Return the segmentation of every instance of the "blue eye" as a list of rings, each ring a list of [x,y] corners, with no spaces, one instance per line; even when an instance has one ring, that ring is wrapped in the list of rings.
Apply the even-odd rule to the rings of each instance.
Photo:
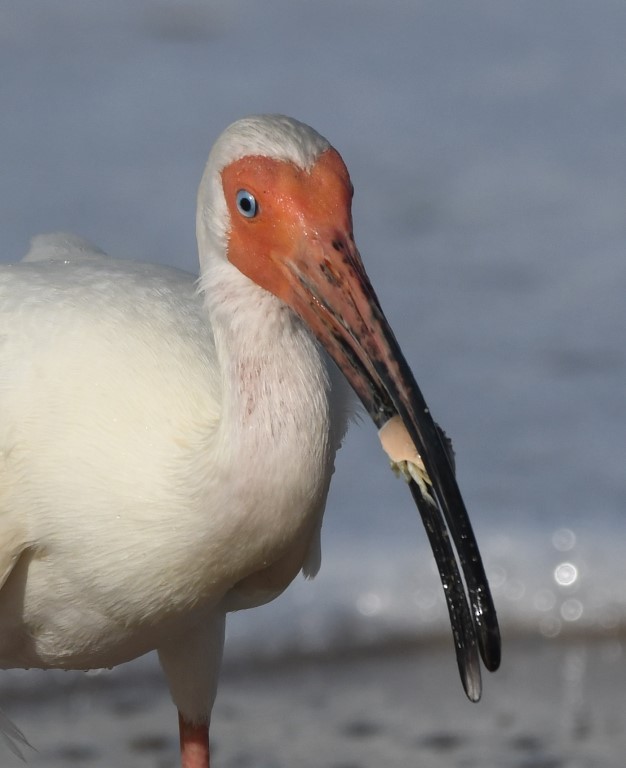
[[[252,218],[258,213],[258,206],[255,198],[251,193],[243,189],[237,192],[236,197],[237,210],[246,218]]]

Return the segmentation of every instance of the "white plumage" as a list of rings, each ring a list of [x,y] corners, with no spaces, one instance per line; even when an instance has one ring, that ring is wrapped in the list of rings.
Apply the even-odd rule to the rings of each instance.
[[[348,387],[310,330],[325,343],[367,405],[369,392],[381,390],[370,411],[380,427],[394,410],[373,367],[377,352],[361,340],[373,332],[363,325],[346,332],[360,306],[352,281],[376,307],[353,243],[349,210],[350,183],[340,157],[317,132],[287,117],[263,116],[237,122],[223,133],[210,154],[198,195],[197,230],[201,271],[200,280],[174,269],[113,259],[79,238],[69,235],[39,236],[23,262],[0,268],[0,667],[84,668],[110,667],[157,648],[180,719],[183,766],[208,766],[208,749],[196,751],[198,730],[206,726],[216,688],[226,612],[271,601],[301,571],[312,577],[320,566],[319,533],[336,451],[347,426]],[[256,219],[237,209],[234,192],[242,178],[260,204]]]
[[[110,259],[74,240],[51,261],[21,264],[4,270],[0,281],[0,387],[2,407],[2,568],[0,658],[4,666],[91,668],[117,664],[159,646],[160,635],[168,639],[183,613],[203,622],[236,583],[276,558],[277,549],[290,552],[294,539],[306,538],[298,566],[304,561],[320,519],[337,439],[330,441],[330,381],[326,363],[303,325],[276,300],[228,265],[219,265],[230,290],[227,317],[211,324],[192,277],[177,270]],[[343,433],[346,407],[333,408],[337,434]],[[250,602],[265,602],[284,587],[257,595]],[[236,590],[231,599],[243,608],[250,598]],[[59,239],[51,236],[36,242],[58,250]],[[315,539],[311,561],[317,560]],[[219,553],[229,550],[228,563]]]

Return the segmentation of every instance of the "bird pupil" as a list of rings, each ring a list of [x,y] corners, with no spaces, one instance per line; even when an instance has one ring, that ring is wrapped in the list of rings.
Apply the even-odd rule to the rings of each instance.
[[[248,212],[251,210],[252,206],[251,202],[249,198],[243,197],[240,202],[240,207],[241,207],[243,211]]]

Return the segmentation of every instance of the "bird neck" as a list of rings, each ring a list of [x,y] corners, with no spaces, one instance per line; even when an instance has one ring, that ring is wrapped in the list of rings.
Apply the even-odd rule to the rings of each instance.
[[[327,366],[316,341],[300,320],[287,305],[251,281],[228,262],[215,265],[204,273],[200,285],[213,330],[221,378],[222,404],[221,427],[224,431],[225,444],[235,451],[237,462],[247,453],[259,465],[270,448],[273,463],[282,459],[292,468],[300,456],[304,462],[314,460],[325,464],[329,457],[330,409],[330,384]]]

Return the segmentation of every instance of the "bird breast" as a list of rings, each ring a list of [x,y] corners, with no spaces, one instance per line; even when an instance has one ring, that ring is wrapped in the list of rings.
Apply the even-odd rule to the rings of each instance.
[[[341,413],[335,413],[333,394],[327,362],[320,354],[317,344],[295,316],[273,297],[264,295],[255,299],[263,304],[264,326],[274,327],[272,336],[254,333],[255,323],[249,325],[247,334],[238,333],[234,339],[231,327],[214,322],[216,345],[222,365],[224,394],[222,416],[215,442],[220,447],[222,474],[211,492],[220,498],[217,504],[219,523],[216,533],[231,553],[230,562],[233,572],[228,605],[239,608],[267,601],[284,589],[301,568],[319,529],[338,443],[336,421],[343,419]]]

